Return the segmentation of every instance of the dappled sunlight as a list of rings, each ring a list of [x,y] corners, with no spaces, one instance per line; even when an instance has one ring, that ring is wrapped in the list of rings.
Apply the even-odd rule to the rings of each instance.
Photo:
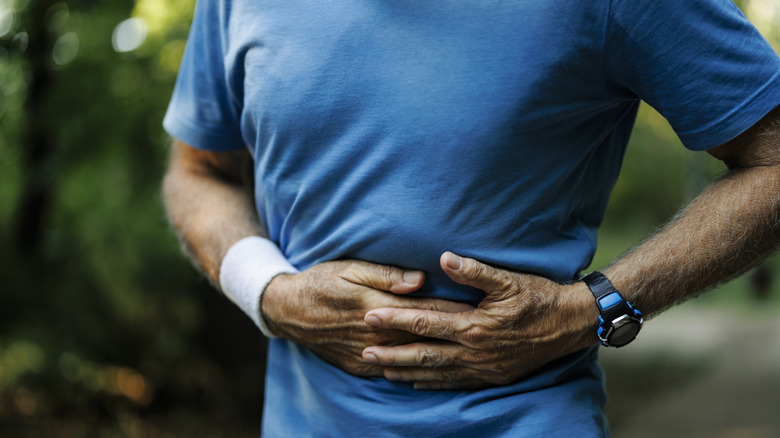
[[[129,52],[135,50],[141,46],[146,39],[147,33],[147,28],[145,20],[141,18],[129,18],[119,23],[114,30],[112,37],[112,44],[115,51],[120,52]]]
[[[10,0],[4,0],[0,2],[0,38],[2,38],[9,34],[14,28],[15,22],[15,16],[14,9],[10,5]]]
[[[184,39],[178,39],[166,43],[159,52],[159,63],[163,71],[169,74],[174,74],[178,71],[182,56],[183,56],[186,42]]]
[[[80,41],[77,33],[72,31],[63,34],[57,39],[52,50],[52,58],[55,65],[59,67],[63,67],[75,60],[78,54],[80,46]]]
[[[163,35],[178,25],[187,24],[191,18],[195,3],[195,0],[138,0],[133,11],[133,16],[141,18],[146,21],[150,34],[157,36]]]
[[[744,0],[743,10],[747,16],[756,27],[773,45],[776,51],[780,48],[780,1],[776,0]]]

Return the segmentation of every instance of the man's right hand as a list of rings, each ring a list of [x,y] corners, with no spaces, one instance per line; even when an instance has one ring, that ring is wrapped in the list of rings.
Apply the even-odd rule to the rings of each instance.
[[[415,298],[399,296],[419,289],[424,282],[424,274],[419,271],[410,271],[394,267],[352,260],[322,263],[295,275],[282,274],[274,278],[267,286],[262,299],[262,310],[263,316],[274,334],[306,347],[328,362],[352,374],[363,376],[383,376],[383,367],[365,363],[361,355],[364,348],[374,345],[391,346],[412,343],[423,338],[403,331],[370,328],[364,321],[365,314],[370,310],[384,307],[413,308],[446,312],[460,312],[474,309],[469,305],[445,300],[428,298]]]

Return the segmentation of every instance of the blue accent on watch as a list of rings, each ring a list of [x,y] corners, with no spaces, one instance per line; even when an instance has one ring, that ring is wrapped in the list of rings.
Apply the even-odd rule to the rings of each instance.
[[[622,296],[616,291],[612,293],[601,298],[597,300],[599,306],[601,310],[605,310],[618,304],[622,301],[624,301]]]

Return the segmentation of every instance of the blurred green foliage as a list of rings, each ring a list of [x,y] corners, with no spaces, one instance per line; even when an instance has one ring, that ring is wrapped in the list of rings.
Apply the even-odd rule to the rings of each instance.
[[[0,436],[256,436],[262,407],[263,341],[251,322],[199,277],[184,258],[166,224],[158,194],[169,142],[160,126],[184,46],[195,0],[124,0],[102,1],[0,0],[0,281]],[[674,213],[681,204],[722,169],[715,160],[683,150],[663,118],[643,106],[601,238],[602,246],[593,265],[602,266]],[[747,0],[739,2],[774,43],[778,41],[776,13],[780,0]]]
[[[0,0],[0,303],[0,437],[36,434],[43,436],[156,436],[170,429],[189,437],[208,433],[209,424],[222,432],[246,429],[256,436],[262,407],[263,343],[250,322],[207,285],[183,258],[165,220],[158,194],[169,142],[160,125],[182,53],[195,0],[162,1],[148,0],[80,1]],[[131,17],[142,18],[141,26],[119,35],[119,24]],[[134,50],[118,52],[124,38],[124,45],[144,42]],[[159,418],[157,426],[139,422],[141,418]]]

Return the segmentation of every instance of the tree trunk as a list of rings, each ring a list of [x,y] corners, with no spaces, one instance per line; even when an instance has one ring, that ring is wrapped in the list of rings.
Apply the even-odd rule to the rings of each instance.
[[[29,36],[28,44],[22,56],[23,61],[28,65],[29,77],[26,99],[24,105],[25,123],[20,140],[22,144],[22,158],[20,162],[22,173],[22,191],[16,212],[14,237],[16,249],[21,253],[39,254],[46,230],[46,221],[52,199],[53,181],[52,173],[54,169],[49,164],[52,148],[52,139],[47,108],[47,99],[52,73],[49,66],[53,43],[46,28],[46,13],[53,2],[49,0],[31,2],[23,17],[22,26]]]

